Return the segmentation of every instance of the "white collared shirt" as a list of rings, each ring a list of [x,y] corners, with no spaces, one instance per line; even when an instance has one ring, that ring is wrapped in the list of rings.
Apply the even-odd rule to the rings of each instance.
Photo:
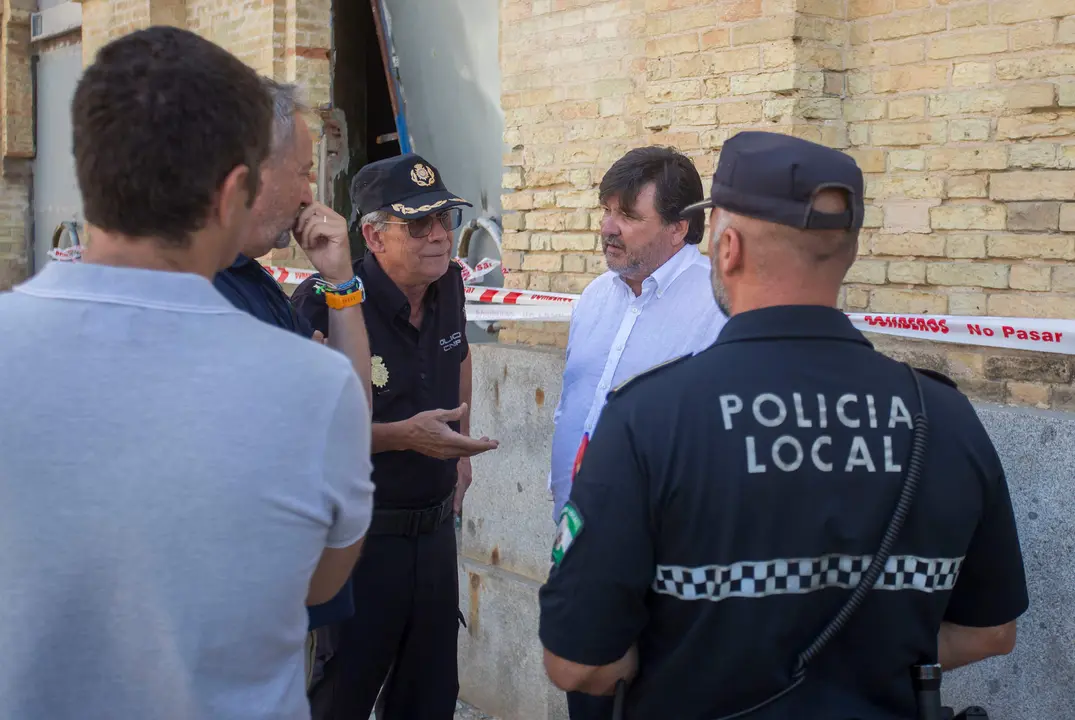
[[[554,498],[554,523],[569,497],[576,455],[584,436],[592,435],[610,389],[637,374],[665,361],[705,349],[714,342],[727,319],[714,301],[710,275],[710,262],[695,245],[686,245],[642,283],[641,293],[637,297],[625,282],[612,271],[605,272],[588,285],[573,308],[561,394],[554,416],[554,430],[549,486]]]

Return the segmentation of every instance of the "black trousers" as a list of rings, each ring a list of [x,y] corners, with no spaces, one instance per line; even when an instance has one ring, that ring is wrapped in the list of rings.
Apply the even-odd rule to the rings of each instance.
[[[337,652],[326,664],[324,678],[310,693],[313,720],[368,720],[377,701],[378,720],[453,720],[458,692],[457,644],[460,622],[455,530],[450,518],[431,533],[412,537],[385,535],[368,535],[354,573],[355,616],[339,625]]]
[[[611,720],[614,702],[614,696],[595,696],[578,692],[567,692],[566,696],[570,720]]]

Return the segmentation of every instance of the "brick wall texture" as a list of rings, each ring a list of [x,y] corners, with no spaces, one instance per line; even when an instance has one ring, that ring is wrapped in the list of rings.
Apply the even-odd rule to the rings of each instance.
[[[101,45],[119,36],[152,24],[166,24],[186,28],[223,46],[260,73],[285,81],[302,83],[309,101],[316,105],[329,101],[331,29],[331,0],[83,0],[83,51],[85,63],[89,63]]]
[[[0,291],[25,278],[27,266],[27,241],[29,225],[29,195],[30,187],[29,164],[34,152],[30,65],[29,18],[35,7],[34,0],[0,0]]]
[[[27,266],[26,245],[27,241],[29,180],[26,171],[14,177],[10,170],[0,178],[0,291],[5,290],[25,278]]]
[[[579,293],[604,267],[598,240],[597,184],[608,165],[633,146],[669,144],[692,156],[704,178],[712,173],[724,140],[741,129],[770,129],[848,150],[866,172],[868,211],[859,260],[849,275],[840,300],[847,309],[887,312],[1075,318],[1075,53],[1075,0],[501,0],[500,52],[504,119],[504,261],[508,286]],[[329,100],[331,0],[84,0],[83,48],[87,63],[107,40],[154,22],[183,26],[218,42],[262,73],[304,84],[314,105]],[[974,398],[1075,410],[1074,365],[1066,356],[1000,351],[872,336],[883,351],[952,374]],[[27,135],[26,14],[33,0],[2,0],[0,96],[5,170],[32,154],[32,137]],[[25,268],[26,181],[13,170],[0,177],[0,288]],[[502,341],[564,345],[566,324],[518,323],[501,330]],[[273,261],[301,264],[293,249],[274,254]]]
[[[504,242],[507,286],[577,292],[604,269],[597,232],[596,186],[607,167],[631,146],[668,143],[691,155],[705,179],[712,172],[724,140],[742,129],[764,129],[791,134],[847,150],[866,172],[867,218],[858,261],[849,274],[840,300],[847,309],[883,312],[1075,318],[1075,69],[1075,0],[503,0],[501,18],[502,103],[505,115]],[[983,400],[1075,409],[1071,363],[1066,356],[1001,351],[870,336],[884,352],[954,375],[969,394]],[[565,324],[517,323],[500,332],[504,341],[564,345]]]

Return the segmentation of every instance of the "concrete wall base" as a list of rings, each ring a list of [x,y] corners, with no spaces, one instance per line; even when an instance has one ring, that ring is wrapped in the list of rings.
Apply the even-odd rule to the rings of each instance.
[[[460,636],[461,699],[504,720],[567,720],[565,697],[545,679],[539,640],[537,592],[547,574],[553,536],[552,499],[546,489],[554,410],[559,397],[563,360],[560,352],[496,345],[474,347],[474,386],[472,433],[500,439],[500,449],[473,459],[475,481],[467,496],[460,538],[460,597],[468,627]],[[1020,621],[1017,647],[1011,655],[952,672],[944,680],[944,702],[959,709],[972,704],[985,706],[992,720],[1032,720],[1075,717],[1075,414],[980,406],[979,413],[993,438],[1008,473],[1029,578],[1031,609]]]

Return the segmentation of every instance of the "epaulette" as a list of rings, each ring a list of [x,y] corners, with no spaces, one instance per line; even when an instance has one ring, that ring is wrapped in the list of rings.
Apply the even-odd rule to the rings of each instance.
[[[609,391],[608,397],[615,395],[644,378],[650,377],[662,370],[675,365],[684,360],[692,357],[692,354],[686,354],[658,364],[651,367],[627,379]]]
[[[934,370],[922,368],[912,368],[917,372],[921,374],[958,390],[958,384],[952,379],[944,374]]]

